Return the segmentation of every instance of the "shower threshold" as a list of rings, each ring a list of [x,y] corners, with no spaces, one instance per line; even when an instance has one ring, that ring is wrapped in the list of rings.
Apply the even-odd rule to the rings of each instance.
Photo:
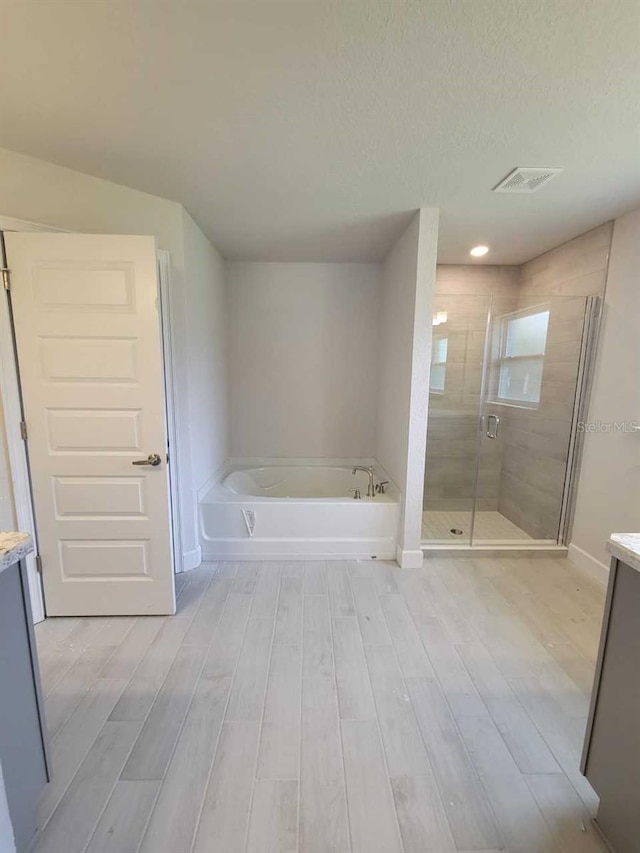
[[[471,544],[471,512],[463,511],[450,511],[428,510],[423,513],[422,536],[422,549],[440,553],[448,551],[455,553],[466,551],[480,554],[481,550],[498,551],[521,551],[525,553],[539,552],[561,554],[568,550],[563,546],[559,546],[555,540],[533,538],[514,523],[497,511],[476,511],[473,534],[473,544]]]

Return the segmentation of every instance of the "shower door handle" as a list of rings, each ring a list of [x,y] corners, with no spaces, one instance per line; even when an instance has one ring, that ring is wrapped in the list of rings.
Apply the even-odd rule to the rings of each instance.
[[[496,439],[498,436],[500,420],[498,416],[494,414],[487,415],[487,425],[486,436],[490,439]],[[493,420],[493,426],[491,425]]]

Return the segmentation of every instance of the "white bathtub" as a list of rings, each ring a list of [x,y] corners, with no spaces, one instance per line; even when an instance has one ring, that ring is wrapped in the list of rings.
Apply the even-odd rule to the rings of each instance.
[[[368,478],[365,472],[352,473],[353,465],[270,464],[257,467],[234,465],[200,500],[200,534],[203,559],[330,559],[395,558],[399,513],[399,493],[391,482],[386,493],[372,499],[366,497]],[[389,478],[380,468],[373,466],[376,483]],[[350,489],[358,487],[363,499],[355,500]]]

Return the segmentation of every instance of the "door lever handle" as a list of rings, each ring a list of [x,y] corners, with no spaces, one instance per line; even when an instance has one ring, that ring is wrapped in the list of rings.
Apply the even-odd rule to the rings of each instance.
[[[145,466],[147,465],[155,467],[160,465],[162,460],[160,455],[156,453],[152,453],[145,459],[132,461],[132,465],[139,466]]]

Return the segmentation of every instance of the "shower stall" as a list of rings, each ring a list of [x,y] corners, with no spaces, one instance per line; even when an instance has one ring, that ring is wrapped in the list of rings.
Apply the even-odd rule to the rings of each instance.
[[[592,363],[607,266],[611,231],[609,223],[522,266],[439,266],[433,310],[433,332],[423,505],[422,544],[424,549],[499,547],[536,548],[562,545],[567,543]]]

